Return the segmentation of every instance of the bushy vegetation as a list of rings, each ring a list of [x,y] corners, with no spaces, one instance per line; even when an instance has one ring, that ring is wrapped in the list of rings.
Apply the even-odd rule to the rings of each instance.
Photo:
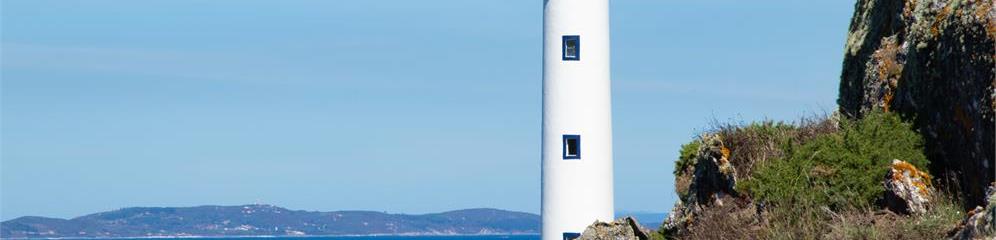
[[[882,209],[879,204],[884,192],[882,182],[894,158],[906,161],[921,169],[926,169],[928,162],[923,152],[923,140],[910,124],[903,121],[895,113],[873,112],[859,120],[837,119],[833,117],[818,117],[804,119],[796,124],[769,121],[744,125],[721,125],[711,132],[719,135],[731,152],[730,160],[737,169],[736,191],[751,203],[737,207],[725,206],[712,206],[697,215],[694,226],[680,238],[739,238],[749,236],[775,239],[852,238],[875,239],[918,239],[943,237],[964,215],[953,200],[941,193],[934,194],[934,205],[926,214],[914,216],[897,215]],[[690,177],[679,174],[691,172],[701,140],[697,139],[682,146],[675,170],[679,194],[685,195]],[[666,231],[653,233],[658,237],[673,238]]]
[[[919,134],[913,131],[911,125],[902,121],[896,114],[877,112],[858,120],[843,120],[838,131],[818,136],[801,143],[790,141],[782,145],[783,157],[763,163],[749,178],[737,184],[757,201],[769,206],[771,221],[768,232],[773,238],[795,238],[827,233],[831,228],[837,212],[868,212],[883,195],[882,181],[890,166],[891,160],[900,159],[909,162],[922,169],[926,167],[927,161],[923,153],[922,140]],[[856,225],[846,229],[848,234],[874,237],[878,232],[873,226]]]
[[[679,158],[675,163],[674,174],[679,175],[683,174],[683,171],[688,168],[695,163],[695,158],[698,150],[701,145],[701,140],[695,139],[690,142],[683,145],[681,147]]]
[[[775,205],[799,206],[804,205],[825,206],[835,210],[846,210],[850,208],[868,208],[882,196],[883,189],[881,183],[893,159],[899,159],[909,162],[922,169],[926,168],[927,160],[923,153],[923,141],[919,134],[913,131],[910,124],[904,122],[895,114],[876,112],[856,121],[842,121],[840,130],[834,133],[817,137],[802,144],[789,143],[782,145],[785,157],[764,163],[752,174],[752,178],[743,182],[745,189],[756,199]]]
[[[771,159],[778,158],[783,155],[783,146],[791,141],[798,139],[808,139],[809,132],[831,132],[835,130],[831,127],[824,127],[817,121],[804,120],[799,126],[783,122],[768,121],[752,123],[745,126],[740,126],[727,124],[717,127],[717,131],[724,143],[731,151],[730,160],[736,168],[738,179],[749,178],[755,167]]]

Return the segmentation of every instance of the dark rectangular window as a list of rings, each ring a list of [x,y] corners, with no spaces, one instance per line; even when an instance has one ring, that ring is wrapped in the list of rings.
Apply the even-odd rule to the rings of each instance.
[[[563,159],[580,159],[580,135],[563,135]]]
[[[580,61],[580,40],[578,35],[566,35],[562,37],[563,43],[562,51],[563,53],[562,60],[567,61]]]
[[[579,233],[566,232],[564,233],[563,234],[563,240],[573,240],[579,238],[581,234]]]

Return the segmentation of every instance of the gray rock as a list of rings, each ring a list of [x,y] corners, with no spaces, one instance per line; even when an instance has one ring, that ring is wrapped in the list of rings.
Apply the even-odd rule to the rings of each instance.
[[[722,195],[737,195],[734,188],[736,184],[736,170],[729,159],[730,151],[724,144],[722,138],[718,135],[703,136],[703,143],[700,147],[694,169],[694,173],[689,192],[689,202],[705,205],[722,204]]]
[[[925,214],[930,204],[930,197],[933,192],[929,185],[929,175],[925,172],[919,170],[914,166],[907,162],[899,160],[893,160],[892,165],[884,180],[885,194],[884,200],[886,207],[894,212],[908,214]]]
[[[925,140],[926,153],[932,164],[930,172],[938,176],[938,182],[964,194],[967,207],[984,204],[986,184],[995,180],[996,150],[996,63],[996,11],[993,0],[858,0],[849,30],[843,64],[838,102],[842,115],[858,119],[869,111],[878,109],[900,113],[905,118],[912,121]]]
[[[987,205],[986,207],[978,206],[973,210],[969,212],[967,217],[959,225],[951,239],[996,239],[996,186],[991,186],[988,191]]]
[[[679,199],[674,206],[660,227],[664,232],[670,235],[681,235],[687,233],[688,227],[694,219],[694,215],[700,212],[701,208],[697,206],[687,206]]]
[[[714,134],[701,136],[702,144],[697,151],[689,187],[687,194],[680,197],[661,226],[664,231],[673,234],[679,234],[683,231],[687,230],[687,226],[692,223],[704,207],[715,206],[722,206],[725,199],[729,200],[740,195],[734,190],[737,180],[735,167],[729,158],[730,152],[719,135]]]
[[[587,227],[578,240],[648,240],[649,236],[639,223],[633,217],[626,217],[607,223],[598,221]]]

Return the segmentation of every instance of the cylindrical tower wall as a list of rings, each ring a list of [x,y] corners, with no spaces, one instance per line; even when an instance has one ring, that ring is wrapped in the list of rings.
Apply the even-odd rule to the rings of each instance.
[[[614,218],[611,112],[609,15],[609,0],[545,0],[544,5],[543,101],[542,164],[542,232],[544,240],[562,240],[565,233],[579,233],[596,220],[610,221]]]

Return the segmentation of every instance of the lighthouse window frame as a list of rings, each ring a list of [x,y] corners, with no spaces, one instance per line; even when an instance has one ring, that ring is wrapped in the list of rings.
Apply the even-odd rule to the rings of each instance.
[[[580,61],[580,54],[581,50],[580,45],[580,35],[563,35],[562,38],[562,61]]]
[[[563,160],[577,160],[581,158],[580,135],[576,135],[565,134],[563,137]]]
[[[563,240],[573,240],[579,238],[581,234],[580,233],[572,232],[564,232],[563,235]]]

